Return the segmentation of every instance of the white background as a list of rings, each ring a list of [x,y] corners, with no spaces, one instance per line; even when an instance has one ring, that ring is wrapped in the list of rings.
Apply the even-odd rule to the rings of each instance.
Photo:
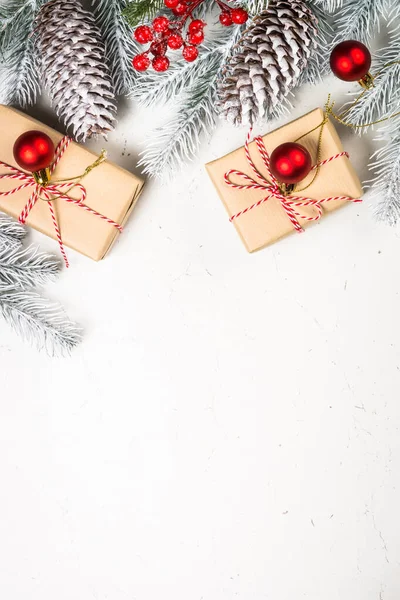
[[[26,345],[2,322],[0,328],[0,597],[5,600],[300,600],[398,600],[400,592],[399,487],[400,452],[399,231],[375,223],[368,202],[340,210],[300,237],[295,235],[253,256],[246,253],[205,173],[203,164],[243,144],[245,132],[221,124],[210,142],[204,143],[197,159],[169,185],[149,181],[123,236],[106,260],[98,264],[70,251],[71,266],[45,294],[62,302],[70,315],[85,327],[84,341],[69,359],[51,359]],[[119,127],[106,145],[112,159],[132,170],[155,118],[127,101],[121,110]],[[317,89],[305,88],[296,98],[293,119],[323,103],[329,90],[342,100],[351,87],[329,79]],[[372,151],[371,138],[361,141],[349,131],[340,131],[361,178],[367,179],[366,163]],[[30,112],[54,125],[54,114],[43,104]],[[57,253],[57,244],[33,232],[30,239]]]

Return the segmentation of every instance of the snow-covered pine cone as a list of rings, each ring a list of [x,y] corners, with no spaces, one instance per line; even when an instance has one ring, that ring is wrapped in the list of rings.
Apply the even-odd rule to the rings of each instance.
[[[317,28],[318,22],[313,13],[302,0],[271,0],[267,9],[255,18],[235,48],[222,72],[218,85],[219,110],[231,124],[251,124],[273,111],[297,83],[316,45]]]
[[[83,9],[79,0],[53,0],[44,5],[38,14],[36,28],[37,42],[41,57],[44,84],[50,95],[57,114],[78,141],[84,141],[91,136],[104,135],[115,127],[116,101],[109,69],[106,62],[105,51],[100,32],[91,13]]]

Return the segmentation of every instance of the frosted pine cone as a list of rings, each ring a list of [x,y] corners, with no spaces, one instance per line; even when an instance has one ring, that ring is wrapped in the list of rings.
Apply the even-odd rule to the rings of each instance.
[[[317,27],[317,20],[303,0],[271,0],[267,9],[257,16],[244,34],[222,73],[218,86],[218,92],[220,111],[228,121],[234,124],[252,124],[258,119],[274,111],[297,83],[316,45]]]
[[[43,6],[37,18],[37,42],[41,57],[44,83],[50,95],[57,114],[78,141],[84,141],[91,136],[104,135],[115,127],[116,103],[109,70],[106,62],[104,45],[92,14],[83,9],[79,0],[53,0]]]

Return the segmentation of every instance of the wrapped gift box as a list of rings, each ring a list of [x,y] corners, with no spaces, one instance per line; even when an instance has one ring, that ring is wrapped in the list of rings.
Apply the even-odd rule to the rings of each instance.
[[[267,246],[296,231],[278,199],[272,196],[268,201],[240,216],[232,222],[249,252],[254,252]],[[229,187],[223,177],[229,170],[237,170],[254,177],[245,155],[244,146],[221,158],[207,164],[206,168],[213,183],[217,190],[230,218],[246,208],[251,206],[267,195],[264,190],[239,190]],[[292,193],[301,197],[309,197],[315,200],[321,200],[328,197],[345,196],[356,199],[362,196],[363,190],[359,179],[349,159],[343,156],[321,167],[316,179],[306,191]],[[302,135],[316,129],[298,142],[309,150],[315,165],[317,157],[320,130],[318,126],[324,121],[324,112],[319,108],[308,114],[264,136],[263,141],[269,154],[282,143],[295,141]],[[343,146],[332,122],[328,121],[323,128],[321,143],[321,162],[343,152]],[[265,167],[254,141],[249,144],[250,154],[258,170],[265,175]],[[323,214],[339,209],[350,202],[344,200],[324,203]],[[301,208],[302,213],[311,217],[315,215],[315,207]],[[297,188],[306,187],[312,180],[315,173],[311,173]],[[299,218],[299,223],[305,228],[311,223]],[[246,182],[232,175],[231,180],[241,184]]]
[[[87,193],[85,204],[121,225],[125,224],[136,203],[145,183],[139,178],[107,160],[88,174],[82,181]],[[57,198],[53,203],[57,217],[63,242],[67,246],[97,261],[105,257],[119,234],[118,230],[113,226],[80,208]],[[57,146],[63,135],[15,109],[0,105],[0,160],[17,168],[13,155],[13,147],[16,140],[22,133],[31,130],[39,130],[48,134]],[[77,143],[72,142],[66,151],[52,176],[52,180],[67,179],[82,174],[86,168],[96,160],[97,155]],[[30,226],[56,240],[54,226],[47,203],[39,200],[32,210],[26,222]],[[0,198],[0,210],[18,219],[33,189],[27,188],[12,195]],[[1,180],[0,191],[4,192],[15,188],[18,182],[10,180]]]

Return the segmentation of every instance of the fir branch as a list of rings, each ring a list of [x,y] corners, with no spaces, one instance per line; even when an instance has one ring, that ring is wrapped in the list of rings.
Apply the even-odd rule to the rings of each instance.
[[[39,285],[43,285],[50,281],[54,281],[59,270],[59,262],[51,255],[39,253],[38,248],[31,247],[20,249],[6,246],[0,249],[0,292],[11,287],[15,289],[22,289]]]
[[[137,47],[132,38],[132,33],[124,14],[125,9],[128,5],[128,0],[92,0],[93,10],[99,26],[101,30],[106,49],[106,53],[112,75],[115,91],[117,95],[124,95],[133,89],[136,79],[136,73],[132,66],[132,58],[137,52]]]
[[[349,111],[346,116],[346,121],[358,125],[372,123],[380,119],[387,117],[400,110],[400,91],[398,84],[400,73],[400,64],[393,64],[385,68],[384,67],[389,64],[400,60],[400,38],[397,37],[398,30],[391,31],[391,43],[387,47],[382,49],[376,56],[377,60],[374,70],[376,72],[382,71],[378,77],[374,80],[374,87],[369,90],[361,98]],[[358,130],[361,133],[365,132],[367,128]]]
[[[154,18],[158,12],[162,10],[164,6],[164,0],[134,0],[128,2],[123,12],[123,14],[127,22],[131,27],[135,27],[139,22],[148,21]]]
[[[12,248],[16,248],[20,247],[24,238],[26,234],[26,229],[19,223],[6,215],[0,213],[0,250],[5,247]]]
[[[183,92],[180,101],[181,108],[174,118],[166,125],[157,129],[150,137],[150,142],[148,147],[142,154],[140,165],[144,167],[144,172],[152,176],[160,177],[165,175],[167,178],[176,172],[182,165],[183,161],[192,159],[196,153],[203,135],[211,132],[215,125],[217,118],[217,102],[216,85],[227,56],[240,36],[241,27],[229,31],[218,41],[210,42],[203,53],[195,63],[189,64],[182,61],[177,62],[159,83],[157,87],[157,99],[168,100]],[[144,102],[149,104],[153,102],[150,97],[152,87],[154,92],[153,75],[149,75],[144,88],[140,85],[137,90],[144,90]]]
[[[393,226],[400,222],[400,120],[397,120],[397,127],[391,124],[381,129],[380,135],[379,139],[387,143],[373,156],[374,162],[371,167],[375,173],[375,177],[370,183],[370,187],[372,187],[374,196],[377,200],[377,205],[375,210],[375,214],[378,220]]]
[[[200,138],[203,133],[207,133],[213,129],[217,117],[215,109],[216,99],[216,92],[214,82],[220,67],[220,62],[217,59],[208,74],[204,73],[187,93],[183,101],[185,106],[165,126],[159,128],[153,133],[149,147],[142,155],[139,165],[144,167],[144,172],[152,176],[159,177],[163,175],[170,176],[180,168],[183,160],[191,160],[195,154],[200,144]]]
[[[55,304],[33,292],[22,291],[18,292],[14,291],[9,293],[0,293],[0,313],[13,328],[27,341],[36,345],[39,350],[45,349],[51,356],[68,354],[81,340],[81,332],[77,325],[68,319],[61,307]]]
[[[5,104],[12,104],[24,107],[35,102],[39,91],[39,66],[38,53],[31,35],[33,31],[35,18],[40,7],[46,0],[27,0],[21,4],[21,0],[8,0],[0,9],[0,101]]]
[[[355,39],[364,43],[368,43],[379,28],[380,19],[382,15],[387,17],[388,11],[391,7],[391,0],[346,0],[341,8],[337,12],[335,20],[335,28],[338,32],[335,39],[335,44],[345,40],[350,40]]]
[[[269,0],[245,0],[242,2],[239,0],[237,4],[246,9],[250,16],[256,16],[268,7]]]

